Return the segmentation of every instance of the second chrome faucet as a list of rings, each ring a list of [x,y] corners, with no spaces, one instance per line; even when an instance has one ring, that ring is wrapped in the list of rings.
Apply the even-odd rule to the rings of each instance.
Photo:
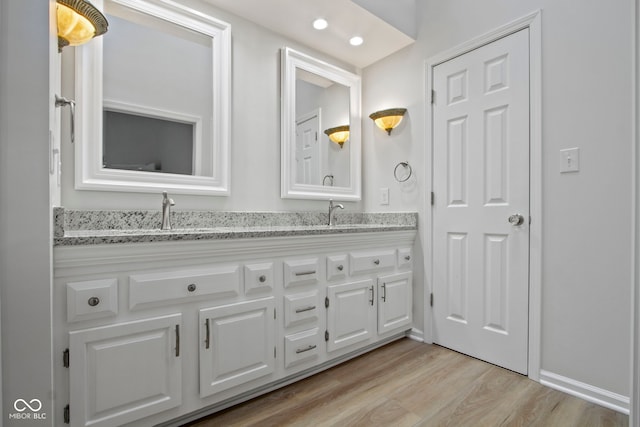
[[[343,209],[345,207],[341,204],[334,204],[332,199],[329,200],[328,221],[328,226],[333,226],[334,224],[333,219],[334,221],[334,210],[338,208]]]

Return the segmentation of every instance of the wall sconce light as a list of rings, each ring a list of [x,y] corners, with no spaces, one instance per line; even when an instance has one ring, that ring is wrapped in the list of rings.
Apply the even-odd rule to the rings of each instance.
[[[349,125],[344,125],[336,127],[327,129],[323,132],[328,135],[329,139],[333,142],[340,145],[340,148],[342,148],[344,143],[349,137],[350,132]]]
[[[107,32],[108,24],[107,20],[103,14],[88,1],[84,0],[57,0],[56,10],[57,18],[58,46],[59,53],[64,46],[76,46],[87,42],[94,37],[99,36]]]
[[[398,126],[402,120],[403,117],[406,112],[406,108],[393,108],[391,109],[383,110],[372,113],[369,117],[372,119],[379,128],[385,130],[390,136],[391,130]]]

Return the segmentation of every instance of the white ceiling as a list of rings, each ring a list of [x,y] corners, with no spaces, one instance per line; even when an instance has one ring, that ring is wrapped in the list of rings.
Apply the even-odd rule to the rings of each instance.
[[[217,7],[237,15],[305,45],[359,68],[363,68],[414,42],[414,39],[377,16],[350,0],[204,0]],[[324,30],[315,30],[311,23],[320,16],[329,22],[329,27]],[[349,39],[354,36],[363,36],[364,44],[356,47],[349,45]],[[392,0],[386,0],[391,8],[399,6]]]

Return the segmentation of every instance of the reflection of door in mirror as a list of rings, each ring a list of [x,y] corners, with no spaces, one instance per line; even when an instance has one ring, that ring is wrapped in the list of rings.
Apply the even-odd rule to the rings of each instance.
[[[296,150],[295,154],[296,162],[296,172],[297,182],[304,184],[315,185],[320,185],[320,164],[321,160],[319,140],[320,109],[313,112],[299,116],[296,121]]]
[[[296,142],[295,165],[296,169],[295,182],[301,184],[346,187],[350,186],[350,146],[348,142],[342,148],[329,140],[323,129],[345,125],[349,125],[350,103],[348,87],[313,73],[297,68],[296,73],[296,100],[295,104],[296,120]],[[317,122],[313,125],[307,122],[310,117],[311,111],[323,112],[317,115]],[[305,136],[302,132],[301,126],[313,127],[313,132]],[[302,144],[307,144],[303,154],[301,150]],[[304,158],[305,165],[301,164]]]
[[[110,25],[109,38],[104,40],[104,68],[103,163],[104,168],[197,175],[211,175],[211,162],[202,160],[211,158],[210,145],[201,143],[212,138],[213,114],[212,89],[212,38],[148,14],[136,12],[108,1],[107,15]]]

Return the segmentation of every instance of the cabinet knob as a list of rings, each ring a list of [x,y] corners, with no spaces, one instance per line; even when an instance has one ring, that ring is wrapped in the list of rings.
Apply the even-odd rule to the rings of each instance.
[[[259,278],[259,282],[262,283],[266,282],[266,278],[267,279],[265,275],[261,275]]]
[[[380,260],[379,259],[376,259],[372,262],[376,265],[379,265],[380,264]]]
[[[409,255],[407,255],[403,258],[408,261],[411,259],[411,256]]]
[[[187,286],[187,290],[190,292],[194,292],[196,289],[196,284],[190,284]]]
[[[342,271],[343,271],[344,268],[343,265],[338,265],[337,268],[337,270]]]
[[[90,297],[88,300],[88,305],[92,307],[93,307],[97,306],[100,302],[100,299],[97,297]]]

